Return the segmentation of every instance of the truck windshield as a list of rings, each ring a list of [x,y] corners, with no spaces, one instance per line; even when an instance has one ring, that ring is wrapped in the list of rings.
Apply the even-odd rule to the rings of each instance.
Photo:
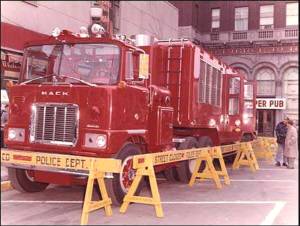
[[[59,45],[45,45],[28,47],[25,51],[23,78],[23,82],[32,80],[32,83],[40,83],[52,81],[52,76],[62,76],[58,78],[65,80],[61,82],[75,83],[79,83],[80,81],[68,78],[68,76],[89,82],[89,83],[104,84],[115,84],[118,80],[120,56],[120,50],[117,46],[109,44],[61,44]],[[40,77],[42,79],[36,79]]]

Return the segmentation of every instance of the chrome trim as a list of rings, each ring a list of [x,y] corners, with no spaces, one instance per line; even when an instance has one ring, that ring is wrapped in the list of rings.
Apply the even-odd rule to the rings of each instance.
[[[134,129],[130,130],[125,130],[129,133],[127,134],[145,134],[146,132],[146,130],[142,129]]]
[[[172,142],[178,143],[182,143],[185,142],[186,139],[184,138],[174,138],[173,137]]]
[[[70,146],[74,147],[77,143],[79,135],[79,107],[77,104],[67,103],[51,103],[48,102],[44,103],[33,103],[32,105],[31,120],[29,128],[30,132],[30,137],[29,142],[32,143],[36,143],[52,145],[69,146]],[[56,141],[55,138],[55,132],[56,118],[57,106],[60,106],[65,107],[64,110],[64,123],[66,120],[67,115],[66,117],[67,112],[66,109],[69,105],[70,106],[75,108],[75,125],[76,129],[75,136],[73,142],[65,141]],[[52,107],[50,106],[54,107],[53,134],[52,139],[54,140],[45,140],[45,126],[44,128],[46,117],[46,107]],[[37,121],[37,107],[44,107],[43,111],[43,123],[42,134],[42,138],[41,140],[37,140],[35,136],[36,132]],[[65,139],[66,132],[65,131],[66,128],[64,126],[64,130],[63,139]]]

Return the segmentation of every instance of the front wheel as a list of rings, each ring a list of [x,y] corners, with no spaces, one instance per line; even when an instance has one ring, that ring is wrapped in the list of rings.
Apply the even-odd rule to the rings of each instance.
[[[137,146],[131,143],[127,143],[117,154],[115,157],[122,160],[121,173],[115,173],[113,174],[113,178],[109,178],[105,180],[106,185],[108,194],[112,201],[112,205],[120,206],[123,202],[124,197],[127,193],[134,179],[136,174],[136,170],[133,169],[133,156],[136,155],[141,154],[140,148]],[[135,194],[135,196],[139,194],[144,185],[144,180],[142,177],[142,179]]]
[[[36,182],[32,176],[32,171],[27,170],[23,169],[12,168],[8,168],[8,175],[10,182],[11,180],[12,187],[21,192],[30,192],[28,193],[36,192],[44,191],[49,184],[47,183]]]

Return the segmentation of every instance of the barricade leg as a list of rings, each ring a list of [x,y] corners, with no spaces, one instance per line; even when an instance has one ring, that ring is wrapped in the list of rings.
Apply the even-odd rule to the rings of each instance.
[[[195,167],[189,182],[189,186],[192,187],[194,185],[196,178],[199,174],[198,172],[202,161],[203,161],[202,159],[198,158],[196,161]],[[204,171],[207,170],[207,166],[206,165]]]
[[[130,187],[128,192],[124,198],[123,203],[121,206],[120,211],[121,213],[125,213],[127,211],[128,207],[131,202],[138,203],[153,205],[155,209],[157,218],[158,217],[163,217],[163,212],[161,204],[160,197],[157,184],[155,173],[152,162],[150,159],[146,159],[146,162],[145,167],[137,169],[136,177],[135,177],[131,186]],[[148,197],[136,196],[134,195],[141,180],[143,176],[148,176],[149,178],[152,197]]]
[[[237,152],[237,153],[232,166],[233,169],[238,169],[239,168],[239,164],[238,164],[242,154],[241,150],[239,149]]]
[[[228,174],[224,160],[221,149],[220,147],[216,147],[214,150],[213,148],[215,155],[213,155],[213,158],[219,159],[218,160],[220,164],[221,170],[217,172],[219,176],[223,176],[224,177],[224,181],[226,185],[229,185],[230,183],[229,175]]]
[[[250,167],[251,171],[255,171],[259,168],[256,157],[255,156],[251,145],[248,141],[248,143],[242,143],[240,144],[240,148],[234,161],[233,168],[233,169],[237,169],[241,166],[239,165],[245,165]]]
[[[212,159],[208,151],[203,151],[202,155],[195,161],[197,161],[195,167],[194,172],[193,170],[192,176],[189,182],[189,186],[193,186],[195,182],[195,180],[199,178],[201,182],[201,179],[213,179],[216,184],[217,188],[222,188],[222,187],[219,176],[213,164]],[[206,163],[206,167],[202,173],[199,173],[199,169],[202,161],[205,161]]]
[[[90,172],[86,189],[85,197],[84,202],[81,219],[81,225],[86,225],[88,222],[88,218],[89,212],[94,211],[101,208],[105,207],[105,212],[107,216],[111,216],[112,214],[111,204],[111,200],[108,196],[104,181],[104,173],[102,172],[95,172],[93,167],[90,171]],[[92,201],[92,197],[95,179],[97,180],[99,187],[101,193],[102,199],[101,201]]]

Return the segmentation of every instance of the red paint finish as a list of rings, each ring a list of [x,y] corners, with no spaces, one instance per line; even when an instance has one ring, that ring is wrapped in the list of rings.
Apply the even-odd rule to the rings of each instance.
[[[241,139],[244,127],[242,125],[235,126],[235,120],[242,120],[244,78],[239,74],[230,75],[225,73],[234,73],[231,69],[189,41],[177,42],[159,42],[142,48],[150,55],[150,79],[142,80],[137,79],[138,65],[138,56],[143,52],[139,49],[117,39],[105,38],[84,38],[76,37],[64,30],[62,35],[57,38],[49,37],[43,40],[27,43],[27,46],[66,43],[106,43],[113,44],[119,47],[121,52],[118,83],[111,85],[104,85],[98,84],[95,88],[81,83],[67,84],[57,84],[53,83],[16,85],[10,88],[10,107],[9,120],[5,129],[5,142],[9,148],[19,149],[43,152],[102,157],[113,157],[128,142],[134,143],[141,147],[143,152],[157,152],[172,149],[175,145],[172,140],[173,138],[196,137],[209,136],[215,145],[237,141]],[[66,146],[55,144],[29,143],[32,107],[36,103],[46,103],[73,104],[79,107],[79,122],[77,130],[77,141],[74,146]],[[199,93],[202,92],[199,78],[201,69],[200,58],[220,71],[220,76],[222,83],[218,83],[220,88],[220,104],[207,104],[199,101]],[[240,92],[235,96],[238,98],[240,111],[237,115],[228,117],[228,121],[220,120],[228,115],[229,104],[227,99],[230,98],[228,80],[233,77],[240,78]],[[105,148],[85,148],[85,137],[87,133],[107,135],[107,143]],[[7,134],[8,128],[25,128],[25,143],[8,141]],[[135,75],[133,80],[126,79],[125,72],[127,71],[126,52],[130,50],[134,53],[133,62]],[[52,178],[57,176],[53,174],[37,173],[36,177],[41,181],[59,183]],[[216,83],[213,79],[216,74],[211,73],[208,78],[214,88]],[[24,64],[21,73],[21,82],[24,76],[25,66]],[[47,94],[66,93],[69,95],[43,95]],[[252,130],[249,126],[246,130]]]

